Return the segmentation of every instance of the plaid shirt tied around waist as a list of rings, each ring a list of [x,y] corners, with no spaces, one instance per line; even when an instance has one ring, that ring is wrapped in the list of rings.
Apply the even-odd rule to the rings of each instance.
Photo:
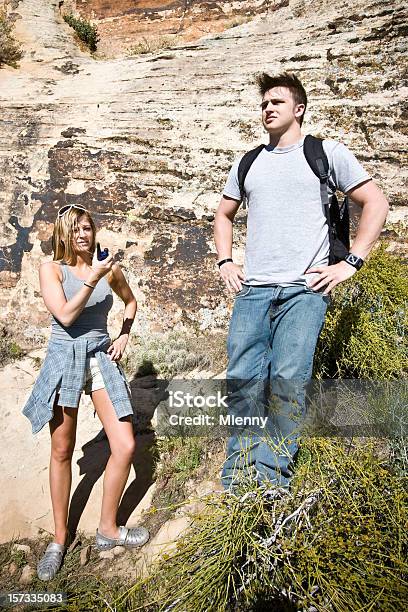
[[[96,357],[105,386],[107,392],[119,419],[133,414],[128,383],[121,369],[111,361],[106,352],[110,344],[109,335],[102,338],[81,338],[70,340],[50,339],[46,356],[41,370],[22,412],[30,420],[33,433],[39,432],[47,422],[53,418],[53,409],[56,396],[58,391],[59,395],[58,404],[65,407],[77,408],[81,393],[84,387],[86,375],[86,359],[90,356]]]

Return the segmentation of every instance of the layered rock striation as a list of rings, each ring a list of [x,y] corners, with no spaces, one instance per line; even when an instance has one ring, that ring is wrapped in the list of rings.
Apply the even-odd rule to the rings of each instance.
[[[144,55],[106,59],[94,57],[78,45],[72,30],[64,23],[57,0],[25,0],[7,7],[15,15],[15,36],[21,41],[25,54],[17,70],[7,67],[0,71],[1,132],[0,141],[1,247],[0,251],[1,319],[29,340],[48,328],[48,316],[39,293],[37,267],[51,252],[50,238],[57,209],[65,203],[81,203],[91,210],[100,229],[100,241],[111,249],[123,266],[139,302],[139,331],[171,328],[178,323],[202,329],[226,325],[229,303],[216,272],[212,228],[214,214],[228,170],[236,156],[266,139],[262,132],[254,75],[261,71],[296,71],[310,95],[304,131],[344,141],[353,151],[390,198],[393,220],[406,218],[404,163],[407,147],[406,7],[400,2],[346,0],[341,11],[329,2],[289,2],[289,6],[245,4],[264,11],[245,24],[174,48]],[[127,19],[128,6],[148,4],[127,2],[113,3],[97,1],[86,3],[96,20]],[[241,258],[244,240],[245,212],[237,216],[236,257]],[[112,322],[119,325],[120,307],[117,303]],[[101,28],[102,39],[114,35]],[[80,1],[75,8],[87,14]]]
[[[167,2],[160,0],[119,0],[119,2],[107,2],[103,0],[64,0],[60,5],[61,12],[72,12],[96,24],[101,35],[100,52],[108,56],[134,48],[135,42],[142,40],[145,47],[154,46],[161,42],[181,41],[192,41],[209,34],[215,33],[251,20],[256,15],[275,10],[288,5],[289,0],[237,0],[233,1],[225,0],[218,1],[208,0],[174,0]]]

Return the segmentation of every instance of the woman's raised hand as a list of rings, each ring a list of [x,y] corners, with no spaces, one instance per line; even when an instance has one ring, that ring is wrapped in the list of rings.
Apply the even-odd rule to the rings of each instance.
[[[97,259],[96,250],[93,257],[91,268],[92,270],[92,277],[97,281],[99,280],[109,272],[111,271],[113,263],[113,257],[110,253],[107,258],[101,261]]]

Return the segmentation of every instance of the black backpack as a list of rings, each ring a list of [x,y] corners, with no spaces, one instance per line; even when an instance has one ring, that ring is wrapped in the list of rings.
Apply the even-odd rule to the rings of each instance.
[[[322,144],[322,140],[307,134],[304,141],[304,155],[311,169],[320,181],[322,203],[324,208],[329,230],[329,265],[339,262],[349,253],[350,245],[350,225],[348,200],[347,195],[340,206],[335,194],[329,196],[329,184],[335,193],[336,186],[329,178],[329,163]],[[245,179],[250,168],[257,157],[266,145],[261,145],[246,153],[241,160],[238,169],[238,179],[241,196],[245,208],[246,196],[244,186]]]

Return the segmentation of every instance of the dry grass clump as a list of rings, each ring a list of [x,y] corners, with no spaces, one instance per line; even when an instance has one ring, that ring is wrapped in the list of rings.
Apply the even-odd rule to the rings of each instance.
[[[143,37],[137,44],[132,46],[128,50],[129,55],[133,56],[146,54],[169,49],[173,48],[179,44],[181,40],[179,36],[175,35],[176,36],[158,36],[153,38],[149,38]]]
[[[268,609],[279,610],[314,610],[318,612],[357,610],[403,611],[408,597],[407,529],[408,513],[408,490],[406,477],[400,478],[376,456],[371,445],[364,444],[347,447],[343,441],[312,437],[304,443],[296,475],[290,491],[271,486],[257,487],[249,481],[245,483],[245,491],[207,496],[205,511],[198,515],[189,531],[179,540],[176,551],[165,559],[147,579],[138,582],[117,604],[132,605],[133,609],[173,611],[222,611]]]
[[[226,26],[228,28],[234,28],[252,21],[253,17],[252,16],[236,15],[229,21],[227,21]]]

